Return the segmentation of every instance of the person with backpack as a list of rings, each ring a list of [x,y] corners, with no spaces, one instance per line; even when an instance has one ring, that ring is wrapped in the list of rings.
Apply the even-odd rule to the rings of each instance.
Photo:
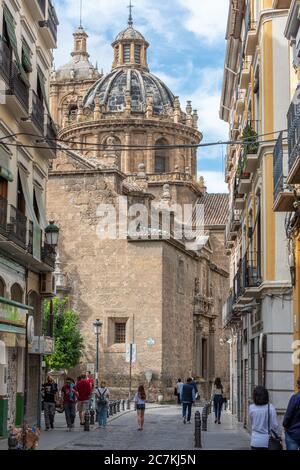
[[[76,404],[78,393],[76,389],[74,380],[67,376],[65,385],[62,387],[61,391],[63,403],[67,425],[67,431],[71,431],[74,427],[74,423],[76,415]]]
[[[109,391],[104,381],[102,381],[99,387],[95,389],[95,394],[96,400],[97,412],[99,428],[104,427],[102,428],[106,428],[108,411],[109,401]]]
[[[192,378],[190,377],[188,378],[187,378],[186,382],[181,389],[181,393],[180,398],[182,405],[182,413],[183,423],[186,424],[186,423],[191,424],[191,420],[192,406],[196,399],[196,394],[194,385],[192,383]]]
[[[143,430],[144,422],[145,406],[146,402],[146,395],[145,390],[143,385],[139,385],[138,391],[135,395],[134,400],[136,407],[137,413],[138,427],[139,425],[138,430],[142,431]]]

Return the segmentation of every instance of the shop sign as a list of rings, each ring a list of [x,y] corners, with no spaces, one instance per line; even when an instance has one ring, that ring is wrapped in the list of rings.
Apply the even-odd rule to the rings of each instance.
[[[53,338],[51,338],[43,336],[34,336],[31,345],[29,345],[29,353],[32,354],[46,355],[50,355],[54,353],[54,342]]]
[[[26,327],[26,314],[29,313],[29,310],[10,304],[2,303],[0,300],[0,322],[16,325]]]

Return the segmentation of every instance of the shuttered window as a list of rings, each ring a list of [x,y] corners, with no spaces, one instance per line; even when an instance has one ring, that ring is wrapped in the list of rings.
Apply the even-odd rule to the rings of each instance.
[[[135,63],[140,64],[141,60],[141,46],[139,45],[135,45]]]
[[[125,44],[123,47],[123,61],[126,62],[130,62],[130,44]]]

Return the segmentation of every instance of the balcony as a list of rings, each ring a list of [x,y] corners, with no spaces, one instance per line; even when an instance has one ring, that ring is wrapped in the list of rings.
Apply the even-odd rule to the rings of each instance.
[[[235,290],[237,299],[237,303],[242,302],[248,302],[250,298],[254,298],[258,296],[259,292],[259,288],[262,284],[261,263],[261,253],[257,252],[253,252],[249,251],[239,263],[239,265],[235,279]]]
[[[274,148],[273,161],[274,194],[274,201],[273,210],[279,212],[286,212],[293,211],[294,207],[293,206],[295,199],[292,191],[286,183],[286,178],[285,174],[287,173],[287,152],[286,145],[283,145],[282,132],[281,132],[278,137],[276,144]]]
[[[243,194],[236,193],[235,197],[234,198],[234,209],[238,210],[242,210],[244,208],[245,200],[245,195]]]
[[[239,177],[238,192],[240,194],[246,194],[250,191],[251,187],[252,180],[251,179],[251,175],[250,173],[242,172]]]
[[[240,320],[239,316],[235,313],[234,307],[235,299],[235,295],[236,294],[232,293],[231,294],[226,301],[223,307],[222,316],[223,329],[227,327],[234,322],[239,322]]]
[[[239,210],[235,210],[231,212],[226,228],[226,240],[229,244],[235,240],[237,236],[241,223],[241,213]]]
[[[28,5],[28,9],[29,9],[32,16],[35,21],[39,21],[44,20],[46,11],[46,0],[27,0],[26,2]]]
[[[257,43],[258,37],[257,23],[253,21],[249,21],[248,28],[248,30],[246,34],[245,51],[245,55],[248,56],[253,56],[255,52]]]
[[[38,225],[34,226],[33,222],[29,220],[26,216],[12,205],[8,205],[4,198],[0,198],[0,249],[20,264],[38,273],[43,272],[49,272],[53,271],[55,262],[53,252],[51,253],[46,244],[42,249],[42,238],[43,232]]]
[[[20,77],[19,69],[12,59],[12,52],[3,39],[0,39],[0,73],[6,85],[6,103],[11,109],[18,119],[27,116],[29,111],[29,88]]]
[[[39,134],[44,137],[44,127],[45,113],[43,101],[39,98],[35,92],[31,88],[29,98],[29,116],[22,119],[22,125],[28,132],[32,132],[34,134]]]
[[[48,16],[47,20],[39,21],[39,25],[41,29],[41,33],[43,37],[47,47],[50,49],[53,49],[57,47],[57,28],[58,22],[54,8],[50,2],[49,0],[48,12]]]
[[[300,86],[298,86],[292,102],[290,106],[287,114],[288,128],[288,162],[289,172],[287,180],[287,184],[300,184],[300,102],[298,97],[300,90]]]
[[[9,204],[9,221],[7,225],[7,230],[9,239],[13,241],[20,246],[25,249],[26,245],[27,237],[27,219],[25,215],[19,210],[13,206]]]
[[[43,248],[42,246],[41,258],[43,263],[47,264],[49,266],[54,270],[55,266],[56,259],[56,255],[55,252],[51,246],[45,243],[44,246]]]
[[[243,62],[243,64],[241,74],[240,88],[246,90],[250,81],[251,75],[251,62],[249,59],[245,59]]]

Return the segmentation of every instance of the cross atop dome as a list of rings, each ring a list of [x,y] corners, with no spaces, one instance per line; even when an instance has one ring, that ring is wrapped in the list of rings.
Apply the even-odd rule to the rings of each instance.
[[[129,8],[128,27],[119,33],[112,45],[114,49],[114,54],[113,69],[119,67],[133,67],[148,70],[147,59],[147,49],[149,44],[141,33],[133,27],[133,19],[132,12],[133,6],[131,0],[128,7]]]
[[[129,9],[129,14],[128,25],[131,27],[133,27],[133,23],[132,10],[134,7],[132,4],[131,0],[130,1],[130,3],[128,7]]]

